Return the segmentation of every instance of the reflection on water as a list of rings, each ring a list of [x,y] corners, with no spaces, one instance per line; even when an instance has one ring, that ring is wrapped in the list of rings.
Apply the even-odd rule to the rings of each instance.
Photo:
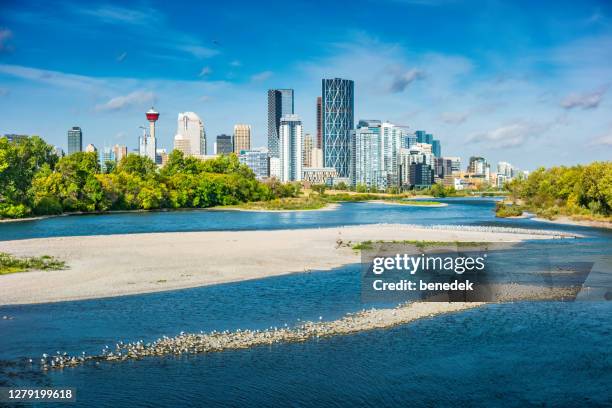
[[[360,304],[360,265],[352,265],[332,271],[290,275],[245,282],[126,297],[37,305],[0,307],[0,314],[13,318],[0,321],[0,385],[68,386],[77,388],[77,406],[137,407],[141,406],[287,405],[308,406],[330,405],[493,406],[559,405],[566,406],[610,404],[608,387],[612,376],[609,342],[612,308],[609,302],[521,303],[488,306],[482,309],[430,319],[391,329],[304,343],[279,345],[207,355],[156,358],[117,364],[90,365],[46,373],[31,369],[25,359],[56,351],[98,353],[103,346],[117,341],[152,340],[162,335],[174,335],[183,330],[187,332],[266,327],[305,320],[332,320],[370,305]],[[571,262],[592,262],[595,266],[587,279],[605,281],[610,278],[611,234],[606,231],[537,223],[530,220],[496,220],[492,215],[492,202],[471,200],[449,200],[450,206],[441,209],[349,203],[337,211],[297,213],[188,212],[127,214],[57,218],[25,223],[0,225],[0,239],[16,239],[40,236],[131,232],[304,227],[381,222],[500,225],[563,229],[588,234],[586,239],[526,242],[511,251],[495,266],[528,279],[544,279],[537,273],[546,265]]]

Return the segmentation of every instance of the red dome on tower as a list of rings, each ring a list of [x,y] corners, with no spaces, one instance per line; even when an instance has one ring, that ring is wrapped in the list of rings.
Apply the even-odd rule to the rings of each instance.
[[[159,112],[157,112],[153,107],[145,113],[148,121],[153,122],[157,121],[159,117]]]

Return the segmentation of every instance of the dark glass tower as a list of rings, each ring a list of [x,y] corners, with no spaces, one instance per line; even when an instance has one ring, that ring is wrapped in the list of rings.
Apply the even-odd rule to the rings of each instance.
[[[268,147],[270,157],[279,157],[279,129],[281,117],[288,114],[294,114],[294,93],[293,89],[270,89],[268,92]]]
[[[75,126],[68,130],[68,155],[73,153],[82,151],[82,131],[80,127]]]
[[[350,143],[351,131],[354,126],[354,81],[345,79],[335,78],[333,79],[322,79],[322,144],[325,167],[335,167],[339,177],[350,177]]]

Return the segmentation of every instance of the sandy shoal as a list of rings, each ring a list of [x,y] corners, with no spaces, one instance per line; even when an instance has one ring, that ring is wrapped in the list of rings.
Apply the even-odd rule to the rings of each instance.
[[[347,246],[338,247],[337,240],[356,243],[367,240],[422,240],[437,241],[518,242],[522,240],[552,238],[546,235],[504,232],[432,229],[402,225],[379,224],[344,227],[286,230],[157,233],[46,238],[10,241],[0,241],[0,251],[19,256],[51,255],[66,262],[68,269],[57,271],[34,271],[0,276],[0,305],[39,303],[95,298],[153,292],[267,277],[311,270],[325,270],[361,261],[359,254]]]

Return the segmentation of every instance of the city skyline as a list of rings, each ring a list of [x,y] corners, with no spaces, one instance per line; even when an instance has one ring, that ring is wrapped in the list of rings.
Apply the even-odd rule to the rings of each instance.
[[[506,161],[528,170],[543,165],[584,163],[608,158],[612,150],[609,91],[612,75],[610,5],[600,0],[551,8],[551,3],[531,4],[529,17],[520,14],[521,1],[511,5],[485,1],[470,6],[459,1],[430,1],[381,2],[355,2],[354,7],[326,6],[296,2],[305,17],[298,30],[276,32],[279,43],[271,47],[266,29],[254,27],[246,34],[227,33],[219,28],[236,19],[217,5],[195,10],[192,17],[154,2],[127,7],[113,2],[87,4],[63,3],[10,2],[3,4],[0,16],[0,133],[39,134],[49,142],[66,149],[66,131],[75,125],[83,129],[83,145],[92,143],[100,148],[120,144],[135,148],[143,124],[142,111],[154,105],[161,113],[157,132],[158,146],[171,148],[176,126],[174,118],[180,112],[195,111],[206,124],[210,152],[217,134],[231,134],[235,123],[251,124],[253,147],[267,145],[267,89],[294,89],[295,113],[302,117],[305,133],[317,134],[316,103],[322,78],[345,78],[355,81],[355,121],[376,117],[414,130],[425,129],[443,142],[445,153],[463,157],[484,156],[489,162]],[[366,25],[358,10],[372,6],[388,17],[388,24],[377,27]],[[308,26],[320,21],[324,12],[342,23],[308,30]],[[91,41],[102,35],[108,39],[130,34],[130,41],[107,41],[92,48]],[[211,24],[197,29],[180,19],[206,18]],[[264,13],[243,2],[251,17]],[[269,6],[267,19],[281,12]],[[43,37],[40,30],[51,30],[55,34]],[[78,18],[68,27],[65,18]],[[393,24],[405,18],[407,24]]]

